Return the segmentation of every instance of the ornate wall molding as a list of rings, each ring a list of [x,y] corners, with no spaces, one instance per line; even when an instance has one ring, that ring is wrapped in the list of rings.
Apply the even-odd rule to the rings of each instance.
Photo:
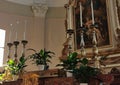
[[[48,6],[45,4],[37,3],[33,5],[32,6],[32,10],[34,14],[35,17],[45,17],[48,9]]]

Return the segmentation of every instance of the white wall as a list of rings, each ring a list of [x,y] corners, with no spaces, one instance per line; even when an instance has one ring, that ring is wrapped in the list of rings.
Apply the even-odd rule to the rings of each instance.
[[[28,7],[24,6],[21,8],[20,9],[21,5],[18,5],[11,3],[6,2],[8,3],[3,2],[4,5],[1,5],[4,7],[0,8],[0,28],[2,28],[6,30],[6,39],[5,48],[4,63],[6,63],[7,59],[8,52],[8,48],[7,45],[9,36],[10,28],[11,30],[10,24],[14,24],[13,25],[14,30],[13,28],[11,43],[12,42],[15,40],[15,31],[17,28],[18,36],[18,40],[21,42],[21,41],[23,38],[23,34],[25,26],[24,20],[27,20],[27,25],[26,38],[28,41],[28,45],[27,43],[26,49],[28,48],[32,48],[38,51],[41,49],[46,48],[47,50],[51,50],[51,51],[55,52],[55,56],[52,60],[52,64],[50,64],[50,68],[55,68],[55,66],[59,61],[59,57],[61,56],[61,52],[63,47],[62,44],[64,43],[65,39],[65,28],[64,23],[65,15],[65,11],[63,7],[61,7],[53,8],[55,7],[49,8],[46,18],[36,17],[33,16],[32,11]],[[36,65],[31,64],[31,61],[28,61],[27,63],[28,65],[26,69],[27,70],[29,71],[38,70],[38,67],[34,66]],[[19,44],[18,49],[18,57],[20,57],[22,52],[22,45],[21,43]],[[11,57],[14,58],[14,46],[12,46],[11,53]],[[33,53],[32,51],[26,51],[26,56]],[[16,24],[17,20],[19,20],[19,25]],[[21,12],[21,13],[18,12],[22,11]],[[15,5],[15,9],[14,7]],[[22,10],[23,8],[23,12]],[[7,8],[9,9],[6,9]]]

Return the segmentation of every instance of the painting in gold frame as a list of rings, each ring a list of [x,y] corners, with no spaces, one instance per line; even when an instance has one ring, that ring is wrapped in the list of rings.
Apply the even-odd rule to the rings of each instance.
[[[96,29],[96,30],[97,46],[100,47],[107,47],[112,45],[112,42],[111,29],[109,25],[110,21],[109,23],[109,19],[108,15],[109,15],[107,7],[108,7],[107,2],[108,4],[108,0],[93,0],[93,1],[94,17]],[[81,36],[80,33],[81,28],[80,23],[81,23],[80,20],[80,7],[79,5],[81,1],[82,7],[82,17],[83,27],[85,27],[81,29],[84,31],[84,38],[85,44],[85,48],[91,48],[92,46],[92,36],[91,27],[90,27],[92,24],[92,20],[91,5],[91,0],[77,0],[74,15],[75,13],[74,17],[75,15],[75,48],[76,50],[80,49]]]

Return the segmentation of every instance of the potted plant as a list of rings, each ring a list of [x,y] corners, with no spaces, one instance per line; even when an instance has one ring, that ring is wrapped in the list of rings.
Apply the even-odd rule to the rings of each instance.
[[[97,68],[92,67],[88,65],[88,59],[87,58],[84,58],[80,59],[79,63],[80,61],[80,66],[79,67],[74,69],[73,72],[73,74],[76,80],[82,84],[79,85],[88,85],[88,83],[89,83],[91,78],[96,77],[100,72],[101,71]],[[86,84],[83,84],[84,83]]]
[[[51,63],[51,60],[49,60],[53,57],[54,53],[55,52],[47,51],[44,49],[45,50],[41,49],[38,53],[37,51],[33,49],[29,49],[29,50],[33,50],[35,53],[31,55],[30,54],[30,58],[34,61],[34,65],[35,63],[38,67],[40,65],[44,66],[44,69],[42,70],[47,70],[49,67],[48,63]]]
[[[12,75],[14,76],[18,76],[23,73],[24,69],[27,65],[26,66],[26,62],[28,58],[26,58],[23,56],[21,56],[18,61],[17,64],[13,59],[9,59],[7,62],[7,67],[5,67],[6,71],[9,70]],[[16,79],[17,79],[17,78],[16,77]]]
[[[60,69],[62,69],[68,72],[72,73],[73,69],[75,69],[76,68],[79,61],[79,57],[78,59],[77,54],[78,56],[77,52],[72,52],[74,53],[70,53],[67,57],[66,59],[62,59],[60,60],[60,64],[55,65],[58,66],[63,67]]]

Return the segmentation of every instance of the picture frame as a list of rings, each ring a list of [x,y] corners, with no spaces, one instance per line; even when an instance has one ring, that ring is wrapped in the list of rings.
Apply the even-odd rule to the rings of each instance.
[[[75,40],[74,38],[75,42],[74,41],[75,45],[75,50],[79,50],[80,49],[81,37],[80,32],[81,34],[81,30],[84,31],[84,35],[82,36],[84,36],[85,48],[91,48],[93,47],[92,40],[92,33],[91,29],[92,21],[91,4],[90,5],[91,1],[90,3],[91,0],[78,0],[77,2],[76,0],[76,5],[74,9],[74,18],[75,34]],[[113,35],[111,31],[112,31],[110,19],[110,10],[108,9],[109,7],[108,2],[109,4],[109,0],[93,0],[94,15],[95,25],[96,26],[95,29],[97,30],[96,33],[97,44],[98,48],[108,48],[113,46],[113,38],[112,34]],[[80,8],[79,4],[81,1],[82,7],[82,14],[83,28],[81,28],[80,23],[81,23],[80,20]]]

